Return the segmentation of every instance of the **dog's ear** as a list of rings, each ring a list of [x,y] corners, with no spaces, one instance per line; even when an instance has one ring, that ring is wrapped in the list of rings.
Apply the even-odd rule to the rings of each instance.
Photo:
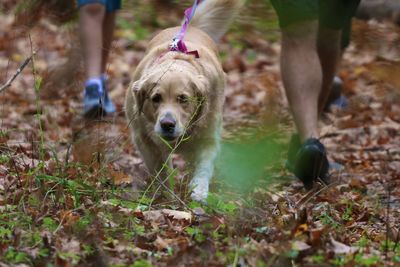
[[[209,89],[210,84],[206,77],[202,75],[198,75],[196,80],[195,78],[194,81],[194,92],[196,104],[196,113],[194,119],[197,123],[195,124],[199,125],[203,123],[202,122],[203,115],[207,113],[208,108],[209,104],[209,100],[207,99],[208,95],[207,92]]]
[[[207,79],[202,75],[198,75],[196,80],[194,82],[194,91],[196,99],[197,102],[201,104],[202,103],[206,101],[206,99],[205,99],[207,94],[206,93],[209,86],[209,83]]]
[[[142,80],[137,80],[131,84],[131,89],[133,96],[134,96],[137,110],[135,110],[139,113],[141,113],[143,109],[143,107],[146,97],[146,91],[143,87],[144,84]]]

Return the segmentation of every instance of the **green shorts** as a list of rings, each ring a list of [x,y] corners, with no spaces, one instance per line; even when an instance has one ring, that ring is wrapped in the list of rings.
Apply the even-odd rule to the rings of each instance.
[[[360,0],[271,0],[271,2],[278,15],[280,27],[284,28],[288,26],[302,21],[313,20],[319,20],[320,25],[328,28],[342,30],[343,32],[343,36],[342,40],[343,46],[347,45],[349,41],[350,30],[351,24],[351,20],[355,13],[360,2]]]
[[[338,29],[342,29],[346,24],[354,15],[361,0],[271,0],[271,2],[278,15],[281,28],[284,28],[294,23],[306,20],[314,20],[319,19],[321,25],[329,28]]]

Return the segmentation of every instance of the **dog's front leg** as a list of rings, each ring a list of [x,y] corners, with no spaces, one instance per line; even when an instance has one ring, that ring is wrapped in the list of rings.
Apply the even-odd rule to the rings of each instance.
[[[196,148],[194,158],[194,167],[193,178],[190,184],[193,191],[192,190],[191,198],[196,201],[205,202],[208,195],[210,181],[213,175],[214,168],[214,164],[219,148],[219,144],[217,140],[215,140],[210,144],[199,146]]]
[[[136,145],[140,153],[149,172],[153,177],[158,176],[159,179],[164,180],[168,172],[167,167],[165,166],[171,167],[172,164],[170,160],[168,160],[168,154],[160,150],[158,146],[153,143],[149,141],[145,141],[144,142],[145,138],[135,140]]]

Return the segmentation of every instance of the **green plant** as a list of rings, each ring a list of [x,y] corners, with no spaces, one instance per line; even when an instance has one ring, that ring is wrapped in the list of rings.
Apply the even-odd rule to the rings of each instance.
[[[366,257],[367,256],[360,254],[356,254],[354,260],[355,258],[355,263],[356,263],[361,266],[367,266],[365,267],[372,266],[376,266],[376,265],[380,260],[380,258],[379,257],[375,255],[376,256]]]
[[[347,262],[347,260],[345,256],[339,255],[338,256],[334,256],[336,257],[329,262],[333,264],[333,266],[344,266]]]
[[[8,135],[9,130],[6,130],[0,129],[0,138],[6,138]]]
[[[312,262],[317,264],[321,264],[325,262],[325,256],[323,255],[315,255],[311,256],[311,258]]]
[[[237,209],[238,208],[236,204],[230,201],[223,200],[223,196],[216,194],[210,192],[207,199],[208,207],[208,209],[216,211],[220,213],[226,214],[229,215],[233,215]]]
[[[30,263],[30,259],[28,255],[24,252],[20,252],[16,250],[12,247],[9,247],[5,254],[4,258],[6,262],[13,264],[24,263]]]
[[[93,219],[90,215],[86,215],[82,217],[78,220],[74,226],[74,230],[78,232],[80,232],[85,231],[85,230],[90,224],[93,220]]]
[[[81,257],[75,253],[69,252],[65,252],[57,251],[57,256],[62,259],[75,265],[80,261]]]
[[[299,255],[299,251],[297,250],[292,249],[288,251],[285,255],[287,257],[292,259],[296,259]]]
[[[83,247],[83,253],[85,256],[89,256],[93,254],[95,252],[94,248],[90,245],[86,244],[83,244],[82,249]]]
[[[368,238],[368,237],[364,235],[357,241],[356,245],[360,247],[367,247],[370,243],[371,242]]]
[[[0,239],[5,240],[11,238],[12,234],[11,230],[7,228],[1,227],[0,228]]]
[[[48,231],[53,231],[57,228],[58,224],[50,217],[45,217],[44,219],[43,217],[43,222],[42,224],[43,228],[50,230]]]
[[[354,218],[352,218],[353,210],[353,205],[354,204],[350,203],[346,206],[345,212],[342,215],[342,220],[346,221],[350,221]]]
[[[132,264],[128,267],[152,267],[152,264],[149,262],[145,260],[141,259],[140,259],[138,260],[137,260]]]
[[[5,164],[9,163],[10,159],[10,158],[9,156],[4,154],[0,154],[0,164]]]
[[[195,227],[187,227],[185,230],[191,237],[199,243],[205,242],[206,238],[203,233],[199,228]]]
[[[331,226],[336,229],[340,227],[340,223],[339,223],[333,219],[327,211],[323,211],[319,217],[318,217],[324,225],[327,225]]]

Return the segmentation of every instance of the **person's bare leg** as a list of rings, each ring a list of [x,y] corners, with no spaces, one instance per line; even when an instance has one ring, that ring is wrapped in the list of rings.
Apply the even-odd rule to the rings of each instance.
[[[84,55],[85,69],[87,78],[95,77],[99,77],[102,72],[102,57],[103,35],[103,22],[105,15],[105,6],[101,4],[94,3],[85,5],[80,8],[80,32]]]
[[[322,73],[321,66],[316,47],[317,41],[318,21],[308,21],[291,25],[282,30],[281,72],[286,93],[296,126],[302,142],[311,137],[318,138],[319,134],[318,127],[318,100],[322,84]]]
[[[102,61],[101,68],[102,73],[106,73],[108,58],[110,52],[112,47],[111,47],[113,39],[113,35],[115,27],[115,23],[116,13],[115,11],[113,12],[106,13],[103,24],[103,40]]]
[[[320,96],[319,99],[319,112],[322,112],[325,106],[331,90],[334,77],[336,73],[338,65],[340,61],[341,53],[341,30],[330,29],[325,27],[320,27],[319,30],[317,43],[318,53],[322,68],[323,78]]]

